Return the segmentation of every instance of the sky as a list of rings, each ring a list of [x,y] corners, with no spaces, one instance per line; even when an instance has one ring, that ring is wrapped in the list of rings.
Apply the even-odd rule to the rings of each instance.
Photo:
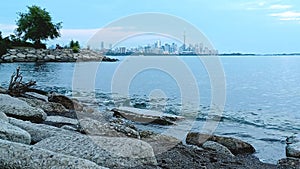
[[[205,0],[112,0],[89,0],[85,1],[79,0],[28,0],[24,1],[16,0],[9,0],[1,3],[0,12],[0,30],[3,36],[5,36],[13,33],[16,26],[17,12],[27,12],[27,6],[36,5],[46,9],[50,14],[54,22],[63,22],[61,32],[61,37],[57,39],[47,41],[47,45],[58,43],[65,46],[71,39],[78,40],[81,44],[86,45],[90,38],[98,31],[113,22],[119,19],[136,14],[152,12],[171,15],[182,19],[194,26],[206,36],[207,38],[220,53],[230,53],[234,52],[251,53],[291,53],[300,52],[299,42],[300,38],[300,0],[294,0]],[[190,32],[187,32],[187,38]]]

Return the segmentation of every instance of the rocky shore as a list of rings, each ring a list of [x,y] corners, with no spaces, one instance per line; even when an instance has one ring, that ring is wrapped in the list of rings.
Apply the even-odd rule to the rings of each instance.
[[[160,115],[155,112],[149,112],[143,113],[143,110],[132,108],[117,107],[112,111],[100,112],[85,105],[74,99],[61,95],[53,93],[45,95],[40,95],[36,93],[28,93],[22,97],[13,97],[7,94],[6,89],[0,87],[0,168],[103,168],[145,168],[149,169],[166,168],[193,168],[197,169],[201,168],[205,169],[224,168],[271,168],[299,168],[300,164],[300,136],[296,135],[287,139],[287,154],[288,158],[280,160],[277,165],[263,163],[253,156],[255,150],[253,146],[239,139],[191,132],[187,136],[184,144],[179,140],[175,138],[161,134],[137,129],[132,121],[134,119],[155,121],[157,125],[176,125],[174,122],[183,118],[179,116]]]
[[[116,59],[110,58],[103,55],[95,51],[86,49],[81,49],[78,53],[74,53],[71,49],[52,49],[54,50],[48,49],[32,49],[26,48],[28,49],[9,49],[7,53],[2,56],[0,56],[0,63],[22,62],[66,62],[87,61],[99,61],[114,62],[118,60]]]

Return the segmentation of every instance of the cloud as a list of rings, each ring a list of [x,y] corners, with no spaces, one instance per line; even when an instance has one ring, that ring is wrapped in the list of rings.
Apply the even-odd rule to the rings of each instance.
[[[0,24],[0,31],[2,32],[2,36],[5,37],[11,35],[9,34],[13,34],[14,30],[18,27],[17,26],[12,24]]]
[[[284,12],[278,13],[273,13],[269,15],[273,17],[277,17],[280,19],[278,20],[285,21],[300,21],[300,12],[288,11]]]
[[[293,7],[292,5],[288,5],[274,4],[275,5],[271,5],[269,8],[269,9],[276,10],[280,10],[289,9]]]

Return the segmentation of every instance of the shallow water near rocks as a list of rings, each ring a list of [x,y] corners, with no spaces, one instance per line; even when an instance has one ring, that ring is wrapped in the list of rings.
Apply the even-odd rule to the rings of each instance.
[[[254,146],[257,151],[255,155],[265,162],[275,163],[280,159],[285,157],[285,140],[287,136],[300,132],[300,66],[300,56],[275,56],[239,57],[221,57],[220,59],[224,70],[226,81],[226,100],[225,109],[221,116],[214,115],[210,114],[211,90],[209,75],[199,58],[193,57],[180,56],[179,59],[182,60],[191,71],[196,80],[199,91],[200,104],[197,110],[189,109],[189,105],[182,105],[180,86],[174,77],[168,73],[155,69],[150,69],[142,71],[133,77],[129,86],[129,97],[122,97],[112,91],[113,76],[124,58],[118,57],[121,61],[113,63],[100,63],[95,80],[95,90],[93,94],[87,93],[81,93],[78,95],[72,93],[73,77],[75,67],[75,63],[10,63],[0,64],[0,82],[2,86],[7,86],[11,75],[19,65],[24,76],[23,80],[28,81],[32,79],[37,81],[37,88],[57,92],[71,96],[81,96],[78,99],[102,110],[110,109],[120,105],[161,111],[167,113],[186,116],[186,120],[177,126],[173,134],[185,133],[188,128],[194,131],[201,131],[208,119],[220,119],[214,134],[238,138],[248,142]],[[173,126],[161,126],[150,124],[138,124],[139,128],[153,130],[159,132],[168,133]]]

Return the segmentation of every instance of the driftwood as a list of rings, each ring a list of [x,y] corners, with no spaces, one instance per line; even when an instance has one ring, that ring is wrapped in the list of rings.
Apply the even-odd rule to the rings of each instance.
[[[36,82],[32,80],[26,83],[24,83],[22,82],[23,78],[21,73],[20,72],[20,67],[17,67],[16,72],[13,73],[11,77],[9,86],[8,91],[8,93],[12,96],[21,96],[28,92],[32,90],[33,89],[29,88],[37,84],[36,83]]]

